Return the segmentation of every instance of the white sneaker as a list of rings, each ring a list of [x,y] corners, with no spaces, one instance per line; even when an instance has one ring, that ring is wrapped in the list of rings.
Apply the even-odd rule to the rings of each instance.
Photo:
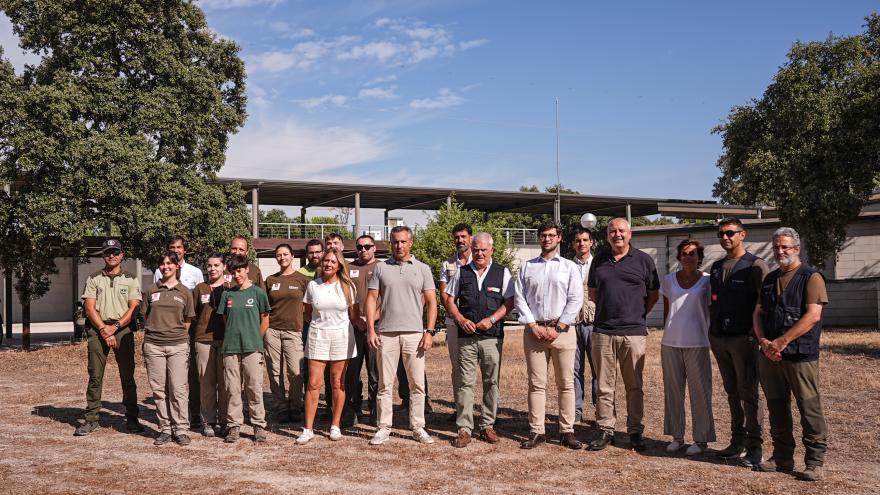
[[[310,442],[314,438],[314,434],[313,430],[304,428],[300,436],[296,439],[296,443],[300,445],[304,445]]]
[[[434,440],[425,430],[425,429],[420,427],[413,430],[412,435],[415,440],[423,444],[433,444]]]
[[[695,456],[699,455],[703,453],[707,447],[707,443],[697,442],[688,447],[686,451],[686,456]]]
[[[380,445],[385,443],[390,437],[390,429],[386,428],[379,428],[369,442],[370,445]]]
[[[335,441],[341,440],[343,437],[341,430],[339,426],[332,425],[330,429],[330,431],[329,436],[330,440]]]
[[[676,453],[681,449],[683,441],[681,440],[676,439],[669,443],[666,448],[666,452],[670,454],[672,454]]]

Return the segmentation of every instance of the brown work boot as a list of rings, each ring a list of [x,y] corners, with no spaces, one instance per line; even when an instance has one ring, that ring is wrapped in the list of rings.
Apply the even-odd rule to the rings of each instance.
[[[254,425],[254,441],[262,443],[267,441],[267,433],[265,428],[260,426]]]
[[[495,444],[499,442],[499,438],[493,427],[487,427],[482,429],[481,434],[481,439],[490,444]]]
[[[575,450],[581,449],[584,445],[575,436],[574,432],[565,432],[560,434],[560,444],[565,447]]]
[[[464,429],[460,429],[458,432],[458,436],[452,441],[452,446],[458,448],[464,448],[470,443],[471,439],[471,433]]]

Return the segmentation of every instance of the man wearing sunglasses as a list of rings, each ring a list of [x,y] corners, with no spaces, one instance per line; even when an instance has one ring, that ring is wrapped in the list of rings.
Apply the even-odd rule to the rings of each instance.
[[[370,424],[376,425],[376,398],[378,390],[378,370],[375,351],[367,345],[367,327],[365,311],[362,311],[358,320],[351,322],[355,328],[355,342],[357,350],[357,355],[349,361],[345,379],[346,405],[343,417],[344,426],[352,426],[357,423],[358,415],[361,411],[362,393],[361,370],[366,358],[368,378],[368,397]],[[371,277],[377,261],[375,256],[376,250],[374,238],[368,234],[364,234],[356,239],[356,249],[357,259],[350,264],[349,274],[355,286],[357,302],[360,308],[365,308],[368,292],[367,283]]]
[[[105,265],[102,270],[92,273],[87,279],[82,297],[87,318],[88,382],[86,396],[87,405],[84,421],[74,432],[74,436],[86,436],[99,428],[99,415],[102,404],[103,377],[109,352],[113,349],[118,367],[123,393],[123,403],[126,409],[126,430],[133,433],[143,432],[143,428],[138,419],[139,414],[134,373],[134,336],[129,326],[132,322],[132,318],[141,301],[140,283],[135,275],[122,269],[124,255],[122,245],[117,239],[106,239],[100,251]]]
[[[754,467],[762,461],[762,414],[760,408],[757,367],[758,349],[753,330],[752,315],[759,297],[763,280],[769,270],[767,262],[747,251],[744,244],[746,232],[741,221],[736,218],[725,218],[719,222],[717,235],[721,246],[727,253],[726,257],[714,262],[710,270],[711,295],[710,310],[710,344],[717,363],[727,397],[731,416],[731,444],[716,455],[723,460],[740,459],[745,466]]]

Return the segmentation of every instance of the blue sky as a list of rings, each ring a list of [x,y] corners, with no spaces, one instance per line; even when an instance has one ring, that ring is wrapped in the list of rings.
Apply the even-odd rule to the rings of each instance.
[[[876,1],[614,2],[401,1],[200,0],[212,30],[239,43],[248,68],[249,121],[233,139],[222,175],[237,177],[513,189],[523,184],[549,185],[555,182],[554,97],[560,97],[560,155],[562,183],[585,194],[710,199],[721,138],[709,134],[733,106],[761,95],[795,40],[822,40],[830,33],[846,35],[862,32],[863,17],[879,7]],[[8,46],[8,21],[1,19],[0,40]]]

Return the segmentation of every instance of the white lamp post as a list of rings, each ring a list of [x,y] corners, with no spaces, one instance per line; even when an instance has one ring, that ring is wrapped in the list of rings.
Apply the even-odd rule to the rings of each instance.
[[[580,222],[581,226],[586,229],[591,230],[595,227],[597,223],[597,217],[593,214],[588,212],[582,215]]]

